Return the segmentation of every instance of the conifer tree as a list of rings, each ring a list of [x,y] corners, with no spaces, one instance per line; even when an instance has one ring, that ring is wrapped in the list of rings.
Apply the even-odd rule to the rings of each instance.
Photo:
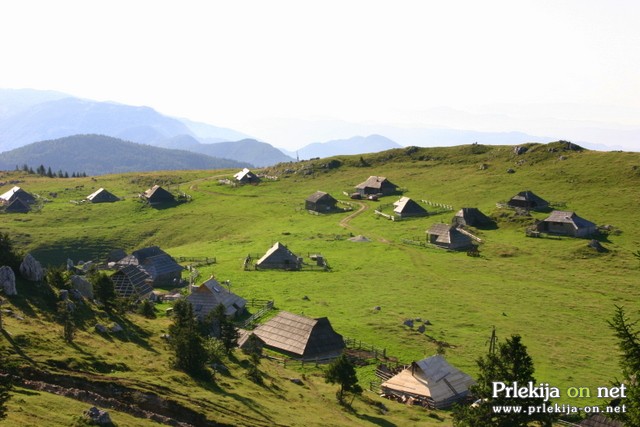
[[[325,382],[333,384],[339,384],[340,388],[336,394],[337,399],[339,403],[343,404],[347,393],[352,393],[354,396],[362,393],[362,389],[358,382],[354,365],[352,363],[348,358],[344,352],[343,354],[331,363],[325,375]]]

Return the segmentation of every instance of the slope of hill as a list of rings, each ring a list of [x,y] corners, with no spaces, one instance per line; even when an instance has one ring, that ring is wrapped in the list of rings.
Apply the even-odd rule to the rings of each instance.
[[[115,247],[128,251],[157,244],[175,257],[215,257],[217,263],[197,268],[201,280],[211,276],[233,284],[232,291],[248,300],[271,299],[278,308],[312,317],[328,317],[335,330],[363,347],[374,346],[404,365],[443,350],[449,363],[475,377],[478,371],[475,361],[486,353],[493,325],[501,342],[512,334],[520,334],[534,363],[536,380],[563,391],[554,403],[578,406],[607,404],[595,395],[596,388],[608,386],[621,373],[613,333],[607,323],[617,306],[624,306],[633,321],[640,316],[640,289],[637,282],[640,217],[635,214],[640,184],[640,153],[588,151],[563,142],[524,145],[526,152],[507,146],[466,145],[447,148],[406,147],[368,155],[342,156],[268,168],[268,174],[279,177],[253,186],[223,186],[217,178],[234,174],[235,170],[154,172],[65,179],[40,177],[13,172],[0,174],[0,194],[15,180],[32,194],[58,194],[37,213],[1,215],[0,231],[9,233],[20,250],[28,251],[46,265],[60,265],[67,260],[101,260]],[[249,361],[239,350],[222,360],[231,373],[218,372],[212,381],[190,378],[170,366],[171,353],[163,337],[172,320],[164,314],[168,305],[160,305],[157,319],[151,320],[134,313],[110,313],[84,307],[73,344],[64,342],[61,323],[54,314],[57,296],[43,286],[19,280],[17,296],[6,297],[4,326],[12,341],[0,339],[0,352],[28,372],[38,369],[76,378],[74,387],[113,391],[136,405],[160,409],[184,407],[204,416],[211,423],[245,426],[276,425],[299,426],[338,426],[422,425],[430,427],[451,425],[449,411],[430,411],[379,398],[376,387],[375,364],[366,361],[357,369],[361,386],[375,391],[354,400],[354,410],[346,410],[335,403],[336,386],[324,384],[322,366],[277,363],[263,358],[259,369],[265,373],[263,386],[247,380]],[[538,211],[527,216],[496,206],[520,191],[531,190],[551,203],[604,227],[596,238],[607,251],[598,252],[587,246],[589,240],[555,236],[527,237],[524,229],[549,215]],[[467,229],[481,240],[478,257],[427,246],[425,231],[436,223],[449,223],[456,209],[474,206],[497,221],[497,229]],[[82,408],[72,393],[67,397],[20,389],[9,402],[9,425],[38,425],[44,408],[52,413],[49,425],[68,426]],[[389,212],[398,196],[356,201],[341,195],[371,175],[382,175],[403,188],[406,196],[424,204],[430,216],[390,222],[373,211]],[[301,257],[322,253],[332,271],[277,272],[242,269],[247,255],[262,254],[278,240]],[[179,187],[191,195],[191,202],[159,211],[141,204],[134,196],[158,179]],[[324,215],[308,215],[303,200],[320,189],[349,204],[354,210]],[[70,204],[102,186],[126,200],[108,205]],[[153,425],[151,421],[114,411],[113,418],[118,425]],[[94,325],[115,320],[126,329],[121,333],[98,334]],[[591,398],[572,399],[564,393],[570,386],[591,389]],[[354,235],[365,235],[369,241],[350,241]],[[412,318],[415,327],[404,324]]]
[[[249,136],[235,130],[211,125],[206,123],[196,122],[183,118],[178,119],[185,124],[198,139],[205,143],[232,141],[236,141],[248,138]]]
[[[273,165],[278,163],[294,161],[294,159],[286,155],[276,148],[269,144],[252,139],[244,139],[239,141],[202,144],[195,146],[189,146],[189,150],[202,153],[211,156],[232,159],[239,161],[243,160],[258,167]]]
[[[0,89],[0,119],[8,116],[17,114],[28,108],[41,103],[70,97],[68,95],[60,92],[52,91],[47,91],[28,89]]]
[[[97,175],[113,173],[134,172],[161,170],[215,169],[224,168],[239,168],[249,166],[248,163],[233,160],[216,158],[181,150],[172,150],[124,141],[119,139],[101,135],[76,135],[54,140],[42,141],[34,143],[0,154],[0,169],[9,170],[26,164],[34,168],[41,164],[50,167],[54,170],[85,172],[90,175]]]
[[[347,139],[334,140],[321,143],[312,143],[298,150],[298,155],[300,159],[309,159],[318,157],[323,158],[338,155],[351,155],[367,153],[372,153],[401,147],[401,145],[381,135],[370,135],[366,137],[357,136]]]

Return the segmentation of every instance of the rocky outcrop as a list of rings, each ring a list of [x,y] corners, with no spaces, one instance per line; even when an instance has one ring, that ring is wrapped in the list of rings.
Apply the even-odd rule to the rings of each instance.
[[[93,299],[93,285],[87,280],[83,277],[78,275],[74,275],[69,278],[74,288],[80,292],[82,296],[88,299]]]
[[[37,282],[43,280],[44,276],[44,271],[41,265],[31,254],[27,254],[24,259],[20,266],[20,272],[23,277],[27,280]]]
[[[16,286],[15,275],[13,271],[10,267],[6,266],[2,266],[0,269],[0,289],[3,289],[6,295],[17,295]]]
[[[112,425],[112,421],[108,412],[100,409],[94,406],[84,412],[83,415],[86,420],[92,424],[99,425]]]

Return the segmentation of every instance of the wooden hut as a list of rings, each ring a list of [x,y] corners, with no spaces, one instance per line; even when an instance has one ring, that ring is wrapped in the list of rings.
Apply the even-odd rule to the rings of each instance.
[[[469,394],[469,389],[475,382],[470,376],[449,364],[442,355],[435,355],[420,361],[414,362],[410,366],[380,385],[384,395],[391,395],[403,399],[413,398],[416,402],[434,409],[445,409],[450,407],[455,403],[465,398]]]
[[[427,238],[428,242],[443,248],[451,250],[464,250],[469,249],[473,246],[471,238],[465,234],[462,233],[457,227],[446,224],[437,223],[431,226],[427,232]]]
[[[426,209],[413,200],[407,197],[401,197],[399,200],[393,203],[394,209],[394,214],[400,218],[417,217],[422,217],[428,215]]]
[[[527,190],[519,193],[511,198],[507,203],[508,206],[515,208],[519,208],[529,210],[544,210],[549,208],[549,202],[543,199],[532,192]]]
[[[105,189],[100,187],[98,190],[86,197],[86,200],[93,203],[109,203],[119,201],[120,199]]]
[[[199,286],[193,287],[191,292],[186,299],[192,305],[194,314],[201,320],[205,319],[209,313],[213,311],[220,305],[225,306],[225,314],[230,317],[238,316],[245,312],[246,308],[246,300],[234,294],[229,290],[217,282],[214,278],[211,278]]]
[[[247,168],[244,168],[243,170],[235,174],[234,175],[234,179],[238,182],[242,184],[257,184],[260,182],[260,178],[257,175]]]
[[[561,211],[555,210],[551,212],[550,216],[539,223],[537,227],[538,231],[545,232],[552,234],[562,235],[574,237],[587,237],[597,233],[597,226],[593,223],[585,219],[580,217],[572,211]]]
[[[117,295],[124,298],[131,298],[144,299],[149,297],[153,290],[153,280],[149,274],[144,269],[137,265],[123,265],[110,277],[114,285],[114,289]]]
[[[490,226],[495,224],[495,221],[494,221],[483,213],[477,208],[462,208],[455,214],[452,221],[453,225],[460,226],[469,226],[481,228]]]
[[[265,347],[282,353],[293,358],[305,360],[327,359],[339,356],[346,347],[342,336],[334,331],[329,321],[326,317],[314,319],[282,311],[274,317],[258,327],[252,332],[263,342]]]
[[[277,241],[256,263],[256,269],[272,269],[295,270],[300,270],[302,262],[300,258],[294,254],[284,245]]]
[[[30,211],[31,209],[29,205],[21,200],[20,198],[15,198],[13,201],[9,202],[5,209],[3,210],[7,213],[26,213]]]
[[[0,203],[8,205],[15,200],[19,199],[25,204],[30,205],[36,202],[35,197],[18,186],[14,186],[13,188],[4,193],[0,195]]]
[[[184,268],[177,263],[171,256],[156,246],[146,247],[135,251],[130,255],[123,258],[116,263],[119,266],[131,265],[140,267],[145,273],[149,275],[153,286],[169,286],[173,285],[178,286],[181,279],[181,274]]]
[[[154,185],[153,187],[147,190],[141,194],[141,197],[148,201],[150,205],[168,204],[175,203],[175,197],[169,192],[158,185]]]
[[[384,196],[393,194],[397,192],[397,186],[389,181],[386,177],[378,176],[370,176],[367,180],[359,184],[355,188],[356,192],[365,197],[369,195],[382,195]]]
[[[305,201],[305,209],[312,211],[323,213],[326,212],[330,212],[336,210],[337,200],[326,192],[318,191],[308,197]]]

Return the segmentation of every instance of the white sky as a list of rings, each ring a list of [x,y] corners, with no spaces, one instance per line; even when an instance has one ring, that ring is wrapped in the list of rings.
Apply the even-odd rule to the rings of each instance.
[[[160,112],[253,133],[272,118],[313,119],[336,119],[359,122],[453,126],[477,130],[497,130],[544,131],[543,118],[596,122],[640,130],[640,3],[636,0],[557,0],[359,1],[339,0],[306,1],[258,0],[245,1],[47,0],[21,0],[0,2],[0,87],[56,90],[85,98],[151,106]],[[477,115],[474,123],[432,115],[434,107],[447,107]],[[492,119],[484,123],[477,118],[489,113],[514,116],[508,124]],[[513,129],[514,123],[531,128]]]

